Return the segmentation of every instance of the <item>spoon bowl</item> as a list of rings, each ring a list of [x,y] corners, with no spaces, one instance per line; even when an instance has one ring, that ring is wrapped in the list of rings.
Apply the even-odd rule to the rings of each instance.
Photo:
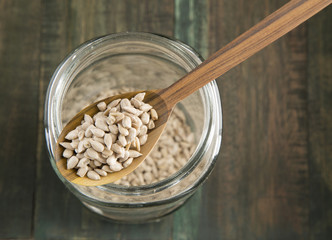
[[[144,91],[145,95],[144,102],[154,106],[154,108],[158,113],[158,120],[155,121],[155,128],[149,134],[149,139],[145,144],[141,146],[141,150],[142,156],[137,158],[126,168],[120,171],[109,174],[99,180],[92,180],[85,176],[80,178],[76,173],[76,169],[67,169],[67,159],[62,156],[64,149],[59,143],[65,141],[65,136],[79,125],[80,125],[85,113],[91,116],[99,112],[97,105],[101,102],[109,103],[116,99],[122,99],[126,98],[129,99],[143,91],[130,92],[106,98],[90,105],[85,108],[72,118],[70,122],[63,129],[58,139],[55,154],[56,165],[64,177],[68,180],[76,184],[88,186],[97,186],[113,182],[132,172],[139,166],[154,147],[165,127],[168,119],[173,109],[173,108],[166,104],[160,95],[161,90],[153,90],[149,91]]]

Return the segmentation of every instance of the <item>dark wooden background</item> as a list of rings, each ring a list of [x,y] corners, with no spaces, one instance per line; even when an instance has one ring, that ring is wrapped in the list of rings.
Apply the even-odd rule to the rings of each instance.
[[[272,12],[283,5],[288,0],[157,0],[114,0],[110,1],[102,0],[0,0],[0,239],[197,239],[263,239],[311,239],[328,240],[332,238],[332,6],[326,9],[279,40],[226,74],[218,80],[223,106],[223,136],[222,147],[216,167],[204,186],[180,209],[158,223],[130,225],[112,223],[86,209],[73,195],[68,192],[52,171],[45,145],[43,126],[43,107],[46,89],[53,71],[62,59],[80,43],[101,35],[124,31],[148,31],[175,37],[194,47],[205,57],[217,50]]]

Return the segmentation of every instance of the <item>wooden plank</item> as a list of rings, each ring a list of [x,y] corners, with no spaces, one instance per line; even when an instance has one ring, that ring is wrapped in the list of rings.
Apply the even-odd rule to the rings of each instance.
[[[310,186],[310,239],[320,239],[325,240],[332,238],[332,209],[331,205],[332,199],[332,108],[332,34],[332,8],[331,6],[309,20],[308,25],[308,99],[309,127],[309,146]]]
[[[42,129],[43,105],[45,93],[49,80],[58,63],[70,51],[86,40],[113,32],[128,31],[141,31],[154,32],[167,35],[173,35],[173,3],[165,0],[157,1],[102,1],[98,0],[92,1],[53,1],[43,0],[43,21],[41,51],[41,63],[40,100],[39,119],[40,123],[37,180],[37,185],[35,222],[36,226],[35,235],[36,239],[154,239],[156,235],[162,239],[170,239],[170,233],[169,228],[172,218],[170,217],[158,223],[152,223],[140,225],[129,225],[112,223],[86,209],[63,185],[53,172],[49,163]]]
[[[175,30],[174,37],[192,47],[203,57],[207,57],[208,53],[208,25],[207,21],[208,15],[207,11],[208,9],[206,1],[198,0],[199,1],[179,0],[175,0]],[[210,196],[204,196],[202,193],[202,186],[179,210],[174,213],[173,230],[173,239],[185,240],[186,239],[202,239],[198,237],[200,231],[209,231],[209,228],[202,228],[201,222],[202,214],[204,207],[204,201],[209,201]],[[210,219],[204,219],[209,223]]]
[[[204,190],[203,195],[213,196],[213,200],[206,206],[206,217],[214,217],[209,226],[213,231],[206,237],[212,239],[217,235],[222,239],[304,239],[307,233],[308,219],[308,178],[309,172],[307,162],[307,141],[308,133],[307,129],[306,66],[306,25],[302,25],[287,35],[226,74],[218,80],[223,104],[223,141],[218,163]],[[210,30],[209,41],[211,53],[218,49],[287,2],[282,0],[226,1],[212,1],[210,3]]]
[[[30,238],[32,234],[33,224],[32,226],[35,173],[35,168],[36,148],[37,138],[35,133],[37,128],[38,96],[39,58],[40,23],[40,0],[30,1],[28,5],[22,1],[12,0],[0,1],[0,120],[0,157],[1,161],[0,174],[0,238]]]

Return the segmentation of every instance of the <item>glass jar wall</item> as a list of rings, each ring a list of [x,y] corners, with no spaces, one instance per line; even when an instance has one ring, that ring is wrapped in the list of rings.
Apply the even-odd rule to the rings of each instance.
[[[133,222],[139,222],[157,219],[171,212],[180,206],[192,195],[208,176],[214,166],[221,142],[222,116],[220,99],[218,89],[214,81],[208,84],[195,93],[183,100],[176,106],[177,110],[182,113],[193,137],[193,151],[186,159],[181,169],[156,182],[137,186],[129,185],[111,184],[95,187],[87,187],[70,183],[59,174],[54,159],[54,153],[57,139],[64,125],[81,109],[90,103],[103,96],[107,97],[110,90],[140,90],[165,88],[199,65],[202,61],[198,54],[190,47],[180,42],[162,36],[146,33],[120,33],[105,36],[83,44],[70,54],[59,66],[54,73],[48,88],[45,105],[45,127],[46,139],[52,166],[57,175],[70,191],[79,198],[82,203],[94,212],[118,221]],[[167,153],[165,159],[167,164]]]

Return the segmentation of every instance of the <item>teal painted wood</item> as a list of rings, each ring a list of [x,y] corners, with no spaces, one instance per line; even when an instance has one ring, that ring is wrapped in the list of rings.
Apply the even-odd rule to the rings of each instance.
[[[208,7],[208,1],[202,0],[175,0],[175,30],[174,34],[176,38],[182,41],[197,50],[204,59],[208,56],[208,15],[207,11]]]
[[[175,0],[175,30],[174,34],[175,38],[182,41],[196,50],[204,58],[208,56],[208,10],[207,1],[197,0],[199,1],[184,0]],[[186,240],[201,239],[209,228],[203,228],[202,221],[202,213],[204,213],[204,206],[203,202],[205,199],[208,203],[210,197],[202,194],[203,185],[179,210],[174,213],[173,230],[173,239]]]
[[[310,213],[309,217],[310,229],[310,240],[319,239],[326,240],[331,238],[332,234],[332,210],[331,206],[332,200],[332,114],[332,34],[332,7],[330,6],[308,21],[308,102],[309,124],[309,150],[310,182]]]
[[[38,102],[39,55],[40,25],[40,0],[32,1],[27,4],[21,1],[12,0],[14,1],[0,1],[0,136],[0,160],[1,164],[0,169],[0,239],[14,238],[30,238],[33,233],[33,211],[34,205],[36,149],[37,141],[36,128],[37,130]]]

